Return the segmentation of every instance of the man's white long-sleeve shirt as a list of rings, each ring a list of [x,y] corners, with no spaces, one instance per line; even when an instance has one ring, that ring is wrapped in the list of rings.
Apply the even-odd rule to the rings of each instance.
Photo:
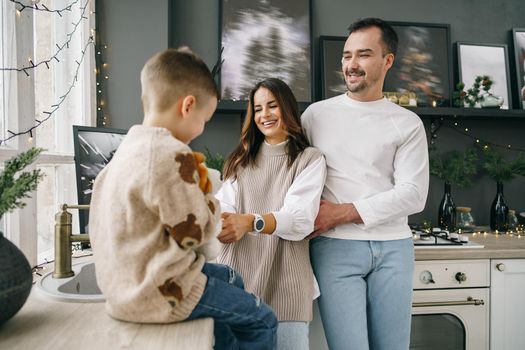
[[[411,232],[407,222],[407,216],[420,211],[424,208],[428,191],[429,177],[428,152],[426,137],[423,123],[416,114],[385,99],[369,102],[355,101],[345,94],[309,105],[302,117],[302,124],[311,143],[325,155],[327,166],[327,176],[322,198],[335,203],[353,203],[365,224],[346,223],[330,230],[322,235],[336,238],[362,240],[384,240],[401,239],[411,237]]]

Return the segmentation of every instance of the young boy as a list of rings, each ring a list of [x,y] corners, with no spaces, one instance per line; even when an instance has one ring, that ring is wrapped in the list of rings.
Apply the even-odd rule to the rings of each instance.
[[[100,172],[95,181],[90,210],[90,234],[96,267],[98,284],[106,298],[106,309],[113,318],[127,321],[146,323],[166,323],[206,317],[215,318],[215,349],[271,349],[275,347],[277,322],[272,310],[255,296],[244,291],[241,277],[225,265],[209,264],[198,250],[208,241],[214,239],[220,214],[220,206],[198,174],[198,169],[203,159],[194,155],[186,144],[203,132],[204,124],[209,121],[216,107],[218,92],[210,72],[203,61],[186,48],[165,50],[148,60],[141,73],[142,97],[144,116],[143,124],[133,126],[108,165]]]

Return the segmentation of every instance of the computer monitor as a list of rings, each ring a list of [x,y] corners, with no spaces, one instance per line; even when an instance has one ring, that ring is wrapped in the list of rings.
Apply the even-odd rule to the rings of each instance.
[[[78,204],[88,204],[90,203],[94,180],[98,174],[109,162],[127,133],[127,130],[107,128],[79,126],[73,125],[73,134],[75,161],[76,179],[77,184]],[[88,233],[89,213],[87,210],[79,210],[80,233]]]

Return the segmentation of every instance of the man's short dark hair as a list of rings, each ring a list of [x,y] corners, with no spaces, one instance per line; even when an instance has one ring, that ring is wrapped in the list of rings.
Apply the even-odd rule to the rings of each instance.
[[[386,50],[388,51],[383,54],[391,53],[395,55],[397,53],[398,41],[398,37],[396,31],[392,27],[392,26],[383,20],[378,18],[363,18],[365,19],[360,19],[349,26],[349,35],[354,32],[373,27],[376,27],[380,29],[382,34],[382,39],[385,45]]]

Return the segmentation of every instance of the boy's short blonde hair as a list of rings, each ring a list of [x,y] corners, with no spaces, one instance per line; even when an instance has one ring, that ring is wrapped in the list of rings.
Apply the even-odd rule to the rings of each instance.
[[[158,112],[162,112],[171,106],[180,98],[189,95],[194,95],[198,102],[200,98],[209,97],[214,97],[218,98],[218,90],[209,69],[204,62],[187,47],[183,47],[176,49],[167,49],[151,57],[146,63],[141,72],[142,98],[143,106],[145,111],[153,110]]]

